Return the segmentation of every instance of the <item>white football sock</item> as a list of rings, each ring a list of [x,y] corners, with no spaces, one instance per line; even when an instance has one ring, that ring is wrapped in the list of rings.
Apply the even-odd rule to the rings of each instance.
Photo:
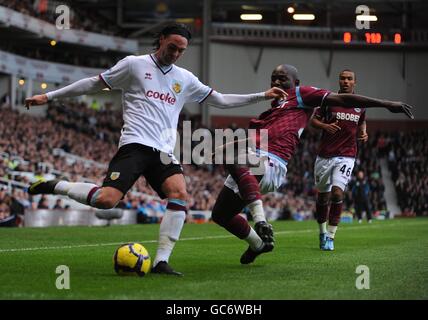
[[[91,190],[98,187],[97,185],[89,183],[70,182],[64,181],[59,181],[55,187],[54,192],[55,194],[66,195],[71,198],[83,204],[88,205],[87,200],[88,195]],[[97,198],[97,193],[100,189],[92,195],[90,203],[91,206],[95,206],[96,196]]]
[[[253,228],[251,228],[250,231],[249,235],[244,239],[254,251],[258,251],[261,250],[264,245],[263,241],[262,240],[258,234],[257,234]]]
[[[329,225],[328,227],[328,231],[327,236],[330,238],[334,239],[336,231],[337,231],[337,226],[333,226]]]
[[[266,222],[266,219],[263,207],[263,203],[262,200],[257,200],[247,205],[248,209],[249,209],[255,223],[262,221]]]
[[[67,195],[73,183],[66,181],[59,181],[55,186],[54,190],[54,194]]]
[[[320,234],[325,234],[327,231],[327,222],[324,222],[320,224],[319,225]]]
[[[176,242],[179,238],[185,219],[186,215],[185,211],[179,211],[171,210],[167,209],[165,213],[160,226],[159,235],[158,247],[156,257],[152,266],[156,266],[158,262],[163,261],[169,262],[168,261]]]

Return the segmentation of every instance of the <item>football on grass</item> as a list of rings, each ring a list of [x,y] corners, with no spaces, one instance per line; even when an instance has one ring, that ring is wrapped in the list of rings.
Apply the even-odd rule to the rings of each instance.
[[[122,245],[116,250],[113,258],[114,262],[114,268],[117,274],[122,275],[134,275],[143,276],[150,272],[151,263],[151,259],[149,253],[143,245],[139,243],[128,243]]]

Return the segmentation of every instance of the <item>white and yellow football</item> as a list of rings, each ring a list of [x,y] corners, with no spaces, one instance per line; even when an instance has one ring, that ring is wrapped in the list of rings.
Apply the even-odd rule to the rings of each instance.
[[[113,259],[114,264],[114,268],[117,274],[122,275],[134,275],[143,276],[150,272],[151,263],[151,259],[149,254],[145,247],[139,243],[127,243],[120,246],[115,252]]]

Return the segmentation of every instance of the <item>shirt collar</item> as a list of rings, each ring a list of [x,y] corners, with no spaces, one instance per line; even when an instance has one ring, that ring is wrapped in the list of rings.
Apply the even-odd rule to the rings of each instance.
[[[156,54],[150,54],[150,56],[152,60],[155,64],[162,72],[164,75],[168,73],[168,72],[172,70],[173,66],[173,63],[172,65],[164,66],[161,65],[155,55]]]

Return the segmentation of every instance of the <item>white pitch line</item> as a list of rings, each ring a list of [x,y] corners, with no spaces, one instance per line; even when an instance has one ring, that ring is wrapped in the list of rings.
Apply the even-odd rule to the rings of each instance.
[[[80,245],[57,246],[45,247],[16,248],[4,249],[0,249],[0,253],[13,252],[33,251],[48,250],[77,249],[76,248],[98,247],[109,246],[115,246],[120,245],[126,242],[115,242],[113,243],[84,244]],[[403,225],[399,223],[393,223],[385,225],[350,226],[342,229],[351,230],[368,229],[390,227],[399,226]],[[179,241],[188,241],[201,240],[216,239],[233,238],[236,236],[230,235],[218,235],[220,236],[215,236],[193,237],[180,239]],[[286,230],[275,232],[275,235],[284,234],[307,233],[312,232],[316,232],[317,230],[315,227],[314,229],[294,230]],[[156,243],[158,240],[143,240],[142,243]],[[409,223],[405,224],[405,226],[414,225],[420,225],[420,222],[411,224]]]

